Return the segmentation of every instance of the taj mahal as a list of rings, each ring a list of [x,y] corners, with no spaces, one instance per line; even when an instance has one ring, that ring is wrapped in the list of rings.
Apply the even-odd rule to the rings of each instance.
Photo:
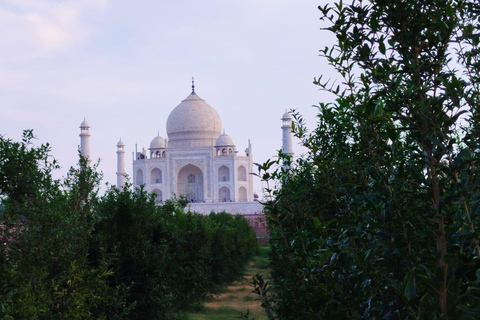
[[[250,139],[243,155],[237,150],[232,138],[224,130],[221,118],[215,109],[211,106],[196,93],[194,83],[192,78],[192,89],[190,94],[173,109],[167,119],[166,127],[167,139],[158,135],[151,140],[148,150],[138,150],[137,145],[133,153],[132,180],[134,188],[144,187],[146,191],[155,195],[155,203],[161,204],[168,199],[182,195],[189,201],[188,210],[205,213],[225,211],[230,213],[257,214],[263,211],[262,205],[254,198],[253,183],[253,151]],[[125,156],[125,145],[121,139],[117,144],[117,187],[122,188],[126,183]],[[293,155],[291,127],[292,117],[286,112],[282,117],[283,144],[283,153]],[[89,133],[89,124],[84,120],[80,126],[80,151],[83,156],[90,160]]]

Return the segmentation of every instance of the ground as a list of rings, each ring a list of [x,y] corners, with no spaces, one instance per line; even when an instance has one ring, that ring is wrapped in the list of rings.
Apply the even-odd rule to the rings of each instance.
[[[249,312],[250,319],[263,320],[267,320],[264,310],[260,305],[259,296],[253,293],[252,277],[256,274],[263,274],[264,278],[268,278],[269,272],[269,262],[268,257],[269,247],[261,247],[258,255],[254,256],[247,266],[242,279],[225,288],[225,291],[219,295],[211,297],[198,312],[188,314],[185,319],[192,320],[222,320],[239,318],[242,313],[245,314]]]

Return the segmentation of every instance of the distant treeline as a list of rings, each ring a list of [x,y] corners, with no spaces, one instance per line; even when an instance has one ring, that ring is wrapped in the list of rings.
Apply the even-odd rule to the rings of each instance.
[[[58,165],[50,156],[48,144],[37,147],[32,144],[33,133],[25,130],[22,142],[15,142],[0,136],[0,319],[174,319],[180,309],[199,302],[219,286],[236,278],[249,258],[257,250],[257,242],[253,230],[242,216],[233,216],[226,213],[203,215],[183,211],[183,199],[167,201],[163,206],[156,206],[152,197],[145,190],[117,189],[112,187],[103,195],[98,195],[98,187],[101,176],[82,159],[77,169],[72,169],[63,181],[54,180],[50,174]]]

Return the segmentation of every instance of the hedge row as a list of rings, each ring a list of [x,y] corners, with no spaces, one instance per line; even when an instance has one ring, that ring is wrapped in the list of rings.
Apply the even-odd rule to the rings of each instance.
[[[168,201],[162,206],[156,206],[151,196],[143,190],[110,188],[104,195],[98,196],[99,175],[82,160],[79,169],[72,169],[63,182],[52,180],[51,173],[57,166],[50,160],[48,144],[36,148],[31,144],[32,132],[25,132],[24,140],[18,144],[0,136],[0,240],[0,319],[174,319],[181,308],[199,302],[219,285],[234,279],[257,246],[255,235],[245,218],[222,213],[204,216],[184,211],[180,201]]]

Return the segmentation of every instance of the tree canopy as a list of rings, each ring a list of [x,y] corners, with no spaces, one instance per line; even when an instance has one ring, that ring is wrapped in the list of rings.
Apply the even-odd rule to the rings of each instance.
[[[154,196],[142,189],[132,190],[129,185],[120,190],[112,186],[103,195],[98,192],[101,175],[81,157],[78,167],[72,168],[65,179],[55,181],[50,174],[57,166],[50,156],[49,145],[35,146],[32,130],[26,130],[20,143],[0,136],[0,270],[0,319],[176,319],[182,309],[202,302],[206,295],[216,291],[218,286],[235,280],[257,246],[256,235],[245,218],[224,213],[212,214],[206,216],[184,211],[180,200],[169,200],[162,206],[155,205]]]
[[[295,120],[292,130],[309,152],[295,161],[280,153],[279,160],[259,164],[259,175],[269,182],[267,216],[271,234],[273,296],[264,296],[264,304],[274,311],[272,318],[285,319],[475,319],[480,311],[480,246],[479,157],[480,57],[480,5],[477,1],[443,0],[421,1],[412,0],[353,1],[349,5],[341,2],[319,6],[325,32],[333,32],[338,42],[319,51],[343,80],[338,84],[320,76],[313,83],[336,96],[334,103],[319,103],[317,127],[310,134],[301,115],[292,110]],[[291,160],[293,165],[280,165]]]

